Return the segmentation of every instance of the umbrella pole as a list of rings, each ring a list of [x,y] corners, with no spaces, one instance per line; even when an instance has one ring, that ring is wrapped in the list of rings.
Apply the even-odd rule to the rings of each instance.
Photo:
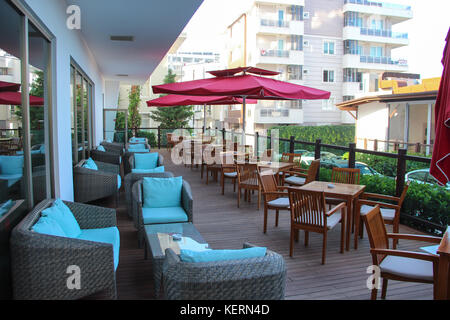
[[[242,145],[245,145],[245,133],[246,117],[246,97],[244,96],[242,97],[243,101],[243,124],[242,141]]]
[[[203,111],[204,115],[203,113],[204,118],[203,121],[203,126],[205,131],[203,132],[206,132],[206,104],[204,104],[203,107],[204,107],[203,109],[204,113]]]

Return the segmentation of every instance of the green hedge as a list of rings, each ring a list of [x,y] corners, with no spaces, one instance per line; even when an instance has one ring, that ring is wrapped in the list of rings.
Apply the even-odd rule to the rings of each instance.
[[[450,193],[445,188],[433,185],[411,182],[411,183],[402,207],[402,212],[408,215],[415,217],[443,226],[447,226],[450,222],[449,216],[450,198]],[[394,178],[372,175],[361,175],[360,184],[365,185],[365,192],[389,195],[395,195],[396,184]],[[319,181],[331,181],[331,169],[320,168]],[[425,232],[436,232],[433,227],[426,228],[419,224],[417,225],[409,221],[402,222],[410,224],[411,226]]]
[[[349,143],[354,142],[355,138],[355,125],[327,125],[325,126],[275,126],[270,128],[270,130],[275,129],[279,129],[279,137],[289,139],[292,135],[297,140],[313,142],[317,139],[321,139],[322,143],[343,146],[348,146]]]

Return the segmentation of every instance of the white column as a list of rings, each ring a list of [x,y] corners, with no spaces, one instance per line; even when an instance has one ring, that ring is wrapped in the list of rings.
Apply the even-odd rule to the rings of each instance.
[[[431,124],[432,116],[432,103],[430,103],[428,104],[427,123],[427,134],[426,141],[427,145],[429,145],[431,142],[431,136],[432,122]],[[429,155],[430,151],[430,146],[428,146],[426,148],[426,155]]]

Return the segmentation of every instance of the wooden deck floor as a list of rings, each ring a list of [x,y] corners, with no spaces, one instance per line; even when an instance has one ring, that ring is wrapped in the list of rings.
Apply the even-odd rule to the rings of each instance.
[[[289,216],[280,212],[280,223],[278,227],[274,227],[274,215],[269,214],[268,229],[266,234],[263,233],[263,209],[256,210],[256,194],[250,203],[244,203],[238,210],[236,202],[236,194],[228,180],[224,195],[220,195],[220,184],[214,181],[207,186],[200,178],[199,170],[174,165],[170,160],[170,156],[165,150],[161,150],[165,157],[165,168],[189,182],[192,188],[194,199],[194,224],[211,247],[217,249],[240,249],[245,241],[261,246],[265,246],[283,255],[287,264],[286,299],[370,299],[370,292],[366,286],[367,275],[366,270],[371,263],[367,236],[361,240],[358,250],[351,249],[343,254],[339,254],[340,227],[329,233],[326,265],[321,265],[321,253],[322,239],[320,235],[310,233],[310,243],[307,248],[303,243],[303,234],[300,234],[300,241],[295,244],[293,258],[289,257]],[[117,273],[117,286],[119,299],[154,299],[150,260],[144,260],[144,251],[137,247],[137,233],[125,211],[124,197],[122,193],[118,211],[118,225],[121,237],[120,261]],[[388,286],[387,299],[432,299],[432,285],[390,281]],[[404,241],[399,244],[399,249],[416,250],[425,244],[412,241]],[[406,233],[420,233],[402,225],[399,232]]]

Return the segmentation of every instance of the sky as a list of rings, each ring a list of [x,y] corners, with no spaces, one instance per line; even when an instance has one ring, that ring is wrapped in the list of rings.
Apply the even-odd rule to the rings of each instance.
[[[409,72],[421,74],[421,78],[439,77],[442,73],[442,66],[441,62],[446,36],[450,26],[450,0],[393,0],[384,2],[411,5],[413,12],[413,19],[406,21],[394,26],[393,31],[408,32],[410,42],[408,47],[394,49],[391,56],[395,59],[408,59]],[[211,51],[220,52],[223,44],[223,36],[228,26],[246,10],[253,0],[205,0],[186,27],[188,37],[181,47],[180,51]]]

